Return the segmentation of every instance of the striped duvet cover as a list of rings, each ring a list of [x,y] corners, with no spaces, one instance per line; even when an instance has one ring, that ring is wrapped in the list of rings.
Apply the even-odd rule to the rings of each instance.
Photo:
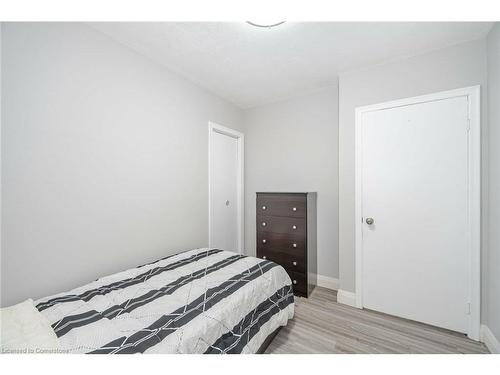
[[[178,254],[97,280],[82,287],[36,301],[36,308],[48,318],[59,340],[61,350],[70,353],[95,353],[104,354],[127,353],[256,353],[269,334],[292,318],[294,313],[294,298],[290,279],[283,268],[272,262],[215,249],[197,249]]]

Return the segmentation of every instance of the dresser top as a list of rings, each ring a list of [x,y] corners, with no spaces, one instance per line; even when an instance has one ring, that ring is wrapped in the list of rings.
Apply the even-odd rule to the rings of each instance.
[[[278,192],[274,191],[272,192],[256,192],[256,194],[316,194],[316,192],[298,192],[296,191],[292,192],[288,191],[284,191]]]

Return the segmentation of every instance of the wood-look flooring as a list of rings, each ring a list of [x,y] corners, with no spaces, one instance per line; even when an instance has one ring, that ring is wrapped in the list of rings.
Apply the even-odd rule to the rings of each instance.
[[[337,303],[336,292],[325,288],[316,287],[309,299],[301,298],[296,298],[295,311],[295,317],[281,330],[268,347],[265,353],[288,354],[311,353],[451,353],[489,353],[484,344],[468,339],[465,335],[416,322],[368,310],[361,310]]]

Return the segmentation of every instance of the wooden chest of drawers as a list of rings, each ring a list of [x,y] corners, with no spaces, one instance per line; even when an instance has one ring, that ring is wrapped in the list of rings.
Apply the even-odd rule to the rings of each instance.
[[[317,282],[316,216],[316,193],[262,193],[258,192],[256,197],[257,257],[270,260],[279,264],[285,268],[293,282],[294,294],[301,296],[308,297]]]

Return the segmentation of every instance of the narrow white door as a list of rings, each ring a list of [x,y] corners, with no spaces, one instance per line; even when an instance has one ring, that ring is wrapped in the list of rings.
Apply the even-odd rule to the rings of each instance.
[[[211,236],[211,247],[238,252],[238,179],[238,139],[218,132],[214,131],[212,135],[211,156]]]
[[[467,96],[461,96],[363,113],[362,126],[362,268],[363,307],[453,330],[466,333],[468,328],[470,281],[470,255],[468,237],[468,102]]]

